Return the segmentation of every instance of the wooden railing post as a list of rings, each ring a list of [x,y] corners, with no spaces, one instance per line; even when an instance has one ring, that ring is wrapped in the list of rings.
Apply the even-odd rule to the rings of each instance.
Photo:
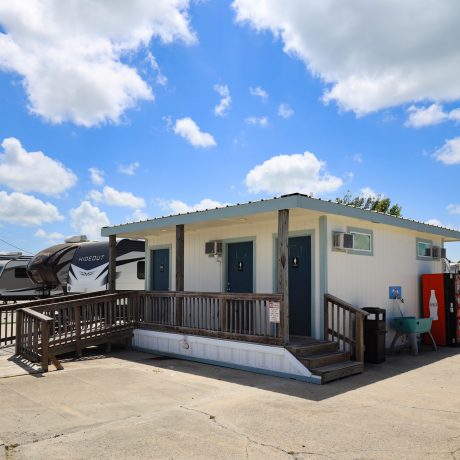
[[[176,286],[176,291],[180,292],[184,291],[184,225],[182,224],[180,225],[176,225],[176,280],[175,278]],[[177,297],[176,300],[175,323],[176,326],[182,326],[183,318],[183,297]]]
[[[355,360],[360,362],[364,362],[364,334],[363,321],[364,319],[362,315],[356,314],[355,317],[355,341],[356,339],[355,346]]]
[[[220,309],[219,313],[220,319],[220,329],[223,333],[227,331],[227,299],[225,298],[220,300]]]
[[[81,304],[80,304],[76,306],[75,311],[75,331],[76,349],[76,353],[79,358],[82,356],[81,330],[81,318],[82,308]]]
[[[329,301],[326,294],[325,294],[324,299],[324,310],[323,314],[324,328],[324,335],[323,339],[328,341],[329,333]]]
[[[113,294],[116,290],[116,235],[109,235],[109,257],[108,278],[109,292]]]
[[[22,310],[21,311],[20,309],[16,311],[16,337],[15,352],[18,356],[21,352],[22,343],[23,337],[22,338],[23,323],[23,318],[24,318]]]
[[[277,247],[278,251],[277,264],[277,292],[283,294],[282,307],[282,318],[280,318],[281,337],[284,345],[289,344],[289,297],[288,270],[289,266],[288,255],[288,244],[289,222],[289,209],[278,210],[278,236]]]
[[[41,324],[41,333],[42,355],[42,372],[48,372],[49,358],[49,329],[48,325],[49,325],[48,321],[42,319]]]

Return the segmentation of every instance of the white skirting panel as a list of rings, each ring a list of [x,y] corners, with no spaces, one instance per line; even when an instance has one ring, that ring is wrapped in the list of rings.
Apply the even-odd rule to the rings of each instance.
[[[176,333],[169,333],[138,329],[134,329],[133,348],[157,354],[170,356],[178,358],[196,361],[260,373],[301,380],[320,384],[320,379],[314,375],[306,368],[290,353],[285,348],[278,346],[263,345],[229,340],[224,340],[205,337],[187,335]]]

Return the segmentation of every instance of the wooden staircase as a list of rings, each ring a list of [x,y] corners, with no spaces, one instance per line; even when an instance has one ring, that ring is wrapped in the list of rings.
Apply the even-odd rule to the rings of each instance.
[[[351,360],[349,351],[339,351],[337,342],[324,341],[320,341],[307,337],[290,337],[290,345],[286,347],[299,361],[315,375],[321,377],[321,383],[325,383],[342,378],[361,373],[363,372],[363,363]]]

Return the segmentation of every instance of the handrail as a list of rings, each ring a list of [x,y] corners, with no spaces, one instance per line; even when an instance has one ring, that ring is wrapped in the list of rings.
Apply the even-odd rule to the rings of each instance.
[[[48,369],[49,359],[49,327],[54,319],[30,308],[25,307],[17,310],[16,337],[16,353],[25,357],[34,362],[41,361],[42,369],[45,373]]]
[[[326,295],[330,302],[333,302],[339,304],[344,308],[357,313],[361,315],[366,316],[369,314],[368,312],[352,305],[330,294],[326,294]]]
[[[324,294],[324,339],[337,342],[342,351],[349,351],[352,359],[360,362],[364,362],[364,319],[369,313],[342,300],[330,294]]]

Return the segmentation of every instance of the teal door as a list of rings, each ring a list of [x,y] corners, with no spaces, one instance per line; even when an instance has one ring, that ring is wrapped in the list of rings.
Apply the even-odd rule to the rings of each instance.
[[[231,292],[248,293],[253,292],[253,242],[242,242],[238,243],[228,243],[227,248],[227,291]]]
[[[151,285],[153,291],[169,291],[169,249],[156,249],[151,251],[152,281]]]
[[[289,273],[289,331],[290,335],[307,336],[311,336],[311,236],[289,237],[288,247]]]

